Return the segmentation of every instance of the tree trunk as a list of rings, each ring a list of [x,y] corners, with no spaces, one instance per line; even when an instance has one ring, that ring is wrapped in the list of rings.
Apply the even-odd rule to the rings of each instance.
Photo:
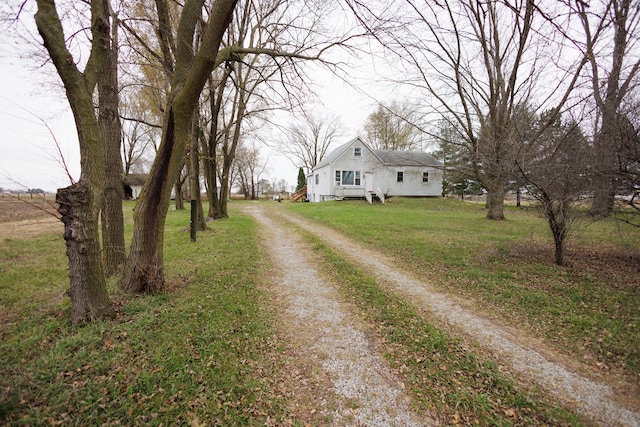
[[[504,211],[504,200],[505,194],[504,185],[505,184],[501,183],[487,188],[487,209],[488,209],[486,218],[492,220],[505,220]]]
[[[175,209],[178,210],[183,210],[185,209],[184,204],[183,193],[182,189],[183,183],[182,178],[179,174],[174,186],[174,193]]]
[[[615,121],[615,111],[603,113],[601,132],[596,137],[594,141],[594,157],[593,174],[592,179],[594,196],[589,213],[592,216],[601,218],[608,217],[613,210],[616,190],[615,184],[616,166],[616,162],[615,153],[620,144],[617,137],[618,133]],[[615,107],[606,104],[605,108],[615,109]]]
[[[168,117],[165,135],[157,153],[150,175],[139,197],[134,214],[134,228],[129,256],[127,262],[123,284],[123,289],[130,292],[139,293],[157,293],[163,291],[165,284],[163,269],[163,251],[164,225],[170,200],[171,186],[178,180],[184,152],[184,144],[176,148],[180,141],[186,141],[189,135],[189,121],[185,124],[184,120],[175,120],[172,108],[167,113]]]
[[[105,13],[109,6],[105,0],[92,0],[91,5],[91,28],[92,36],[91,51],[83,73],[79,71],[73,58],[66,46],[63,29],[53,1],[49,0],[37,0],[38,10],[35,17],[36,24],[45,46],[65,87],[66,95],[74,117],[80,152],[81,175],[78,183],[58,191],[56,198],[65,228],[64,237],[66,241],[70,273],[70,293],[72,305],[72,323],[76,324],[85,320],[114,316],[114,312],[109,301],[101,256],[98,219],[103,200],[105,181],[105,152],[97,118],[94,111],[93,95],[106,50],[109,45],[110,28],[108,18]]]
[[[564,239],[562,236],[554,234],[555,252],[555,264],[559,266],[563,266],[565,265],[564,258]]]
[[[61,220],[64,224],[64,238],[66,243],[69,266],[70,288],[69,293],[72,304],[71,320],[74,325],[89,320],[114,317],[115,313],[108,297],[100,254],[100,249],[98,231],[98,217],[96,207],[99,203],[95,200],[91,190],[83,180],[66,188],[59,189],[56,196],[56,201],[59,205],[58,211],[61,215]]]
[[[216,209],[216,214],[219,216],[215,219],[222,218],[228,218],[227,207],[228,198],[229,192],[229,184],[231,169],[231,163],[233,162],[226,157],[223,159],[222,174],[220,181],[220,196],[218,199],[218,205]]]
[[[113,275],[126,261],[123,212],[122,201],[124,197],[123,190],[123,168],[122,159],[120,154],[122,133],[118,107],[117,50],[117,20],[113,16],[112,37],[110,48],[105,52],[105,57],[98,78],[99,108],[99,115],[98,120],[105,149],[105,188],[101,219],[102,231],[104,269],[107,275]]]
[[[195,231],[202,231],[206,230],[206,225],[204,220],[204,216],[201,197],[199,158],[199,140],[200,130],[198,120],[199,115],[196,110],[192,123],[192,128],[190,141],[189,166],[189,183],[191,196],[191,200],[196,202],[195,227]]]
[[[565,266],[564,255],[565,242],[567,234],[567,222],[568,213],[564,203],[560,201],[556,202],[549,200],[545,202],[545,213],[553,235],[555,247],[555,263],[559,266]],[[558,206],[554,209],[554,204]]]

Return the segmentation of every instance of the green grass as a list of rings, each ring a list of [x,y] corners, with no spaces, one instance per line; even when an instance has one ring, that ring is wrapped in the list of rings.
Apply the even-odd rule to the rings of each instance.
[[[481,205],[443,199],[404,199],[392,198],[385,205],[351,201],[301,204],[286,204],[287,208],[330,226],[359,241],[393,256],[399,265],[444,290],[475,301],[480,308],[510,324],[515,324],[543,338],[565,353],[584,361],[595,369],[616,370],[636,381],[640,378],[640,288],[638,280],[640,269],[640,232],[635,228],[610,220],[598,222],[581,227],[572,235],[567,256],[570,262],[569,267],[559,267],[553,264],[553,248],[550,230],[534,208],[507,207],[507,221],[489,221],[484,218],[485,212]]]
[[[235,211],[232,219],[214,222],[210,231],[199,234],[197,243],[189,243],[189,233],[182,231],[189,222],[189,211],[170,211],[167,219],[165,261],[170,292],[154,296],[133,296],[120,293],[114,279],[110,284],[111,295],[120,309],[114,321],[99,321],[74,328],[69,323],[69,300],[62,295],[68,284],[64,244],[60,237],[47,236],[31,241],[7,240],[0,242],[2,319],[0,353],[3,363],[0,378],[0,423],[7,425],[189,425],[263,425],[268,418],[279,425],[288,420],[287,401],[274,384],[283,376],[280,344],[274,335],[272,310],[264,303],[270,296],[259,286],[264,265],[263,255],[258,248],[255,224]],[[126,205],[129,229],[131,205]]]
[[[272,297],[261,285],[266,275],[265,258],[258,243],[255,223],[235,210],[230,219],[216,222],[193,243],[189,243],[189,211],[169,211],[165,236],[165,270],[169,291],[159,296],[133,296],[119,292],[116,278],[109,282],[110,293],[118,308],[118,318],[74,327],[69,324],[68,276],[64,243],[60,236],[44,236],[29,240],[7,239],[0,241],[0,358],[0,425],[254,425],[294,423],[288,396],[277,387],[285,375],[286,357],[273,323],[277,316],[266,303]],[[640,370],[639,290],[627,257],[640,251],[639,232],[611,222],[595,223],[574,238],[573,266],[562,268],[553,265],[549,234],[544,221],[532,211],[508,209],[506,222],[485,221],[482,206],[445,200],[391,199],[385,206],[353,202],[281,205],[327,224],[394,257],[400,265],[449,292],[472,298],[491,314],[528,329],[599,369],[613,368],[637,377]],[[416,407],[437,412],[449,423],[505,425],[518,424],[577,424],[570,414],[544,401],[536,391],[520,389],[474,346],[427,322],[412,305],[385,290],[364,273],[319,244],[318,251],[331,264],[335,280],[374,327],[388,358],[406,379]],[[125,205],[126,236],[130,239],[132,203]]]
[[[518,387],[513,379],[501,373],[498,365],[468,343],[448,332],[435,326],[422,316],[415,306],[378,285],[375,280],[315,239],[310,238],[315,244],[325,272],[336,284],[347,299],[357,306],[358,310],[373,327],[387,359],[408,384],[414,407],[419,412],[435,412],[439,420],[447,425],[581,425],[573,414],[545,400],[544,396],[534,390],[526,390]]]

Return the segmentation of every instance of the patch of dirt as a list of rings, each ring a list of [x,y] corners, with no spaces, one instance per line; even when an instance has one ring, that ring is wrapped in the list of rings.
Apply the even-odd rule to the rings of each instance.
[[[0,199],[0,223],[4,223],[21,220],[34,219],[50,216],[52,215],[57,216],[56,203],[52,200],[36,197],[32,199],[27,195],[22,195],[20,199],[16,197],[3,195]]]
[[[608,278],[616,277],[615,281],[607,281],[613,285],[620,284],[620,279],[634,286],[640,286],[640,282],[632,279],[640,272],[640,253],[632,250],[623,251],[603,245],[599,247],[580,248],[568,246],[565,252],[565,260],[571,267],[580,270],[593,272],[597,275]],[[526,244],[518,243],[511,243],[506,248],[506,252],[500,255],[528,261],[547,263],[553,260],[554,250],[552,244],[539,242],[531,242]]]
[[[27,239],[42,235],[63,232],[63,226],[59,219],[54,201],[38,198],[31,199],[23,195],[26,199],[20,200],[16,198],[3,196],[0,200],[0,239],[11,238]]]

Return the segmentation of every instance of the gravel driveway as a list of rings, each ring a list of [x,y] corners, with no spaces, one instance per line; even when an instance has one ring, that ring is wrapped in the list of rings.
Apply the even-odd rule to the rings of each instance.
[[[601,425],[640,426],[640,413],[624,405],[622,396],[611,386],[586,377],[564,363],[540,342],[529,338],[522,332],[499,324],[483,315],[475,313],[470,305],[453,299],[439,292],[428,284],[395,267],[390,259],[359,244],[328,228],[284,211],[280,206],[267,206],[256,204],[246,209],[262,226],[265,243],[274,263],[280,266],[280,275],[274,282],[278,284],[276,291],[285,302],[292,321],[286,326],[307,339],[314,354],[331,382],[340,402],[331,416],[335,425],[400,426],[437,425],[433,418],[421,419],[412,414],[402,384],[382,358],[367,342],[366,330],[350,312],[350,308],[339,301],[335,290],[324,280],[306,253],[309,249],[290,230],[291,226],[299,227],[311,233],[399,294],[404,296],[440,320],[449,323],[478,342],[525,381],[533,381],[560,401],[571,405],[577,412]]]

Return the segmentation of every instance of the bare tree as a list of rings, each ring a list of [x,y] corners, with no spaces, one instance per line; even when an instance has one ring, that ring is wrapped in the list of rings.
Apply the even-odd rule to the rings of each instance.
[[[294,59],[303,60],[317,59],[334,43],[324,41],[320,44],[308,45],[316,28],[313,24],[321,16],[310,12],[306,4],[277,1],[270,3],[244,2],[247,7],[261,7],[270,15],[269,11],[284,8],[284,18],[291,16],[310,26],[307,33],[301,30],[306,25],[282,25],[281,21],[266,21],[242,39],[229,39],[229,43],[222,44],[223,36],[232,21],[236,0],[215,0],[205,9],[205,0],[187,0],[182,7],[174,6],[180,10],[176,34],[171,36],[166,1],[156,0],[156,9],[159,19],[160,52],[155,54],[171,77],[171,90],[164,108],[163,135],[148,181],[139,197],[134,216],[134,232],[123,284],[124,289],[136,292],[156,292],[163,289],[164,281],[162,252],[163,226],[169,204],[170,188],[176,181],[191,129],[193,114],[203,89],[213,70],[224,64],[234,68],[234,84],[243,79],[243,74],[237,71],[238,67],[257,69],[262,57],[272,61],[271,73],[279,75],[289,85],[302,74],[298,67],[291,73],[282,73],[285,63],[294,64]],[[224,135],[230,149],[229,161],[233,161],[233,148],[240,136],[241,122],[237,120],[229,126],[218,126],[213,139],[217,140]],[[243,114],[247,111],[249,87],[237,83],[239,96],[232,96],[235,111]],[[195,45],[195,31],[201,20],[204,24],[200,46]],[[287,40],[282,34],[295,29],[295,35]],[[285,92],[285,97],[293,96],[295,91]],[[246,21],[236,21],[237,25],[244,26]],[[223,182],[221,194],[226,194]],[[264,71],[259,76],[265,80]],[[266,47],[259,43],[268,42]],[[148,51],[155,51],[152,46]]]
[[[236,150],[236,158],[234,164],[235,173],[234,174],[236,185],[240,188],[244,195],[245,199],[257,200],[259,194],[258,189],[258,183],[265,171],[267,166],[266,162],[261,158],[259,149],[255,145],[249,145],[243,144]]]
[[[565,265],[565,243],[577,219],[585,215],[578,205],[589,191],[590,182],[587,178],[591,164],[589,143],[576,122],[562,123],[560,118],[554,111],[547,111],[529,126],[524,123],[518,157],[519,181],[523,183],[528,193],[537,199],[540,204],[544,216],[548,223],[554,239],[555,251],[555,263],[561,266]],[[542,133],[534,140],[527,138],[536,132],[543,127]],[[548,125],[550,117],[556,117],[551,126]]]
[[[419,122],[419,115],[416,107],[406,102],[402,103],[395,101],[388,105],[380,104],[377,110],[369,115],[364,128],[366,132],[368,141],[374,148],[382,150],[393,150],[410,151],[420,148],[420,143],[424,133],[414,124]]]
[[[212,119],[208,132],[205,162],[210,202],[209,215],[215,218],[227,217],[227,196],[230,184],[235,151],[241,139],[249,133],[255,138],[260,138],[259,131],[269,119],[270,112],[277,109],[291,109],[299,103],[299,94],[304,91],[304,72],[299,62],[319,59],[321,54],[329,47],[341,44],[320,34],[322,15],[315,7],[328,7],[322,4],[312,4],[292,3],[280,0],[265,0],[260,2],[244,1],[236,10],[236,17],[228,35],[227,42],[234,52],[232,59],[223,69],[218,69],[209,84],[209,107]]]
[[[302,118],[297,124],[292,125],[288,128],[284,129],[285,134],[285,138],[278,146],[282,153],[286,155],[296,167],[303,167],[308,174],[323,159],[332,143],[341,135],[339,119],[332,117],[325,118],[308,113],[303,113]]]
[[[472,0],[425,3],[409,0],[405,0],[397,10],[389,8],[371,17],[371,8],[355,0],[349,2],[362,22],[394,56],[394,69],[400,77],[394,78],[402,85],[408,88],[414,96],[426,98],[423,114],[431,114],[452,122],[463,138],[467,155],[475,178],[487,191],[487,219],[504,220],[504,203],[505,185],[515,168],[515,122],[518,106],[531,104],[535,94],[540,105],[548,104],[557,107],[564,105],[576,82],[578,74],[586,61],[579,59],[576,64],[566,64],[562,43],[566,42],[561,31],[560,13],[545,10],[536,2],[528,0],[487,2]],[[550,74],[555,72],[553,85],[541,77],[542,73]],[[565,68],[552,66],[561,63]],[[404,64],[405,70],[397,69]]]
[[[67,46],[62,24],[53,0],[38,0],[35,21],[45,47],[64,85],[69,103],[74,115],[80,148],[81,164],[81,175],[79,181],[67,188],[59,189],[56,197],[65,227],[64,237],[66,241],[70,273],[70,293],[72,304],[71,321],[75,324],[96,318],[112,317],[115,313],[109,300],[101,257],[98,218],[104,200],[105,178],[105,150],[93,104],[93,97],[99,74],[110,40],[110,24],[106,12],[109,6],[107,0],[94,0],[90,2],[91,30],[91,51],[83,72],[79,70]]]

